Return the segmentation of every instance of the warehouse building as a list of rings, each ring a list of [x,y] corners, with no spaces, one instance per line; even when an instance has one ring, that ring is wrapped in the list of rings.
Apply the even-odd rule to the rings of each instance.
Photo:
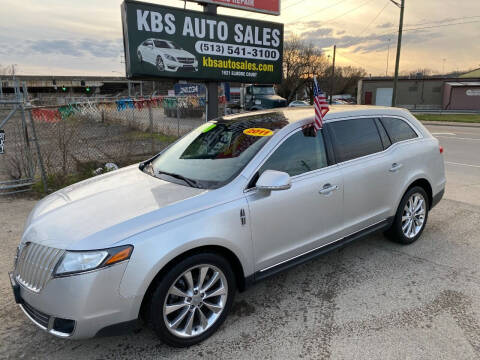
[[[407,108],[413,110],[467,110],[480,111],[480,78],[453,78],[431,77],[419,77],[416,78],[404,77],[399,78],[398,87],[397,106]],[[393,92],[393,79],[389,77],[372,77],[360,80],[358,86],[357,103],[368,105],[390,106]]]

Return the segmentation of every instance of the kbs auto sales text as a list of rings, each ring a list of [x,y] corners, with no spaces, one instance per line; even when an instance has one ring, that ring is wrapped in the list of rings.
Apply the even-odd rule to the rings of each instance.
[[[195,17],[185,16],[180,27],[182,36],[200,39],[205,39],[225,41],[228,39],[231,30],[227,22]],[[248,25],[237,24],[233,25],[234,41],[238,44],[279,47],[281,43],[281,33],[279,29],[274,29],[267,27],[263,27]],[[177,25],[175,16],[171,13],[162,13],[137,9],[137,31],[143,31],[160,33],[164,32],[169,35],[174,35],[177,31]]]

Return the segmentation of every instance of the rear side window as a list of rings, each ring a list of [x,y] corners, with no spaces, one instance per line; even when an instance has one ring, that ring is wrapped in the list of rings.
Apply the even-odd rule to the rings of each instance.
[[[328,125],[331,130],[335,155],[338,163],[361,157],[378,152],[383,151],[383,146],[374,119],[364,118],[366,119],[360,119],[344,120],[331,123]]]
[[[317,136],[313,137],[304,135],[303,131],[298,131],[283,142],[263,165],[258,173],[261,174],[266,170],[275,170],[285,172],[292,176],[300,175],[300,174],[319,169],[327,166],[327,157],[322,132],[318,131]]]
[[[402,120],[397,118],[382,118],[381,121],[391,140],[392,144],[395,143],[415,138],[419,137],[418,136],[415,131],[411,128],[409,124]]]

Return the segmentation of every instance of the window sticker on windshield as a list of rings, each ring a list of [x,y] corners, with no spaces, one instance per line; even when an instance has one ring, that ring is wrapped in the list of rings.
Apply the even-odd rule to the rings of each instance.
[[[244,134],[252,136],[271,136],[273,135],[273,131],[269,129],[261,128],[248,128],[243,131]]]
[[[202,131],[202,133],[206,133],[208,132],[217,126],[216,124],[212,124],[206,128]]]

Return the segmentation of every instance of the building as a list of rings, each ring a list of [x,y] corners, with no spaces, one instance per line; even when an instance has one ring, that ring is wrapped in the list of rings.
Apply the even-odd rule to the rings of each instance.
[[[480,111],[480,77],[472,78],[419,77],[415,78],[405,77],[399,77],[397,92],[397,106],[407,108],[413,110],[476,110]],[[357,102],[360,104],[373,105],[390,106],[393,92],[393,78],[381,77],[372,77],[360,80],[358,86]]]
[[[459,76],[459,77],[464,79],[465,78],[480,78],[480,68],[475,70],[474,70]]]
[[[15,90],[16,84],[21,87],[25,84],[32,99],[35,99],[40,102],[47,99],[51,102],[60,104],[64,103],[66,98],[93,97],[109,97],[128,96],[128,95],[137,97],[151,94],[166,95],[169,89],[173,89],[174,80],[168,79],[164,79],[160,81],[130,81],[124,77],[102,76],[55,76],[33,75],[0,75],[0,96],[13,96]]]

